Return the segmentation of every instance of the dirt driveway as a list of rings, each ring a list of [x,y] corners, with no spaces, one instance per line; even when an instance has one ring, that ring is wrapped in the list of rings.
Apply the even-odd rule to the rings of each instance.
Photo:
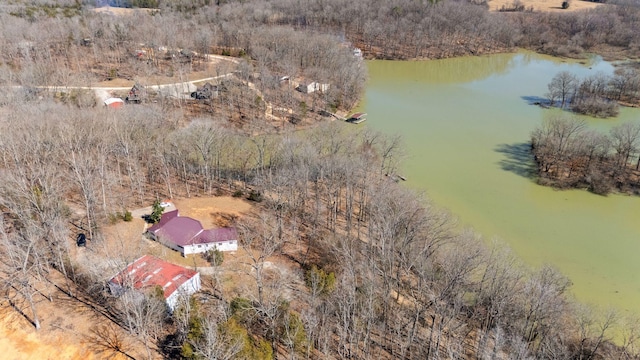
[[[133,218],[137,219],[141,219],[146,215],[150,215],[152,211],[152,206],[136,209],[131,211],[132,215]],[[168,212],[171,211],[176,210],[176,207],[174,203],[170,202],[168,202],[168,206],[164,207],[164,212]]]

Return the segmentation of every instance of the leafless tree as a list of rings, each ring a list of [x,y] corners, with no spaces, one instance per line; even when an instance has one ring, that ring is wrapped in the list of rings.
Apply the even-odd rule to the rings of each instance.
[[[545,172],[555,171],[557,177],[565,175],[564,171],[565,161],[575,149],[577,141],[584,130],[586,126],[584,121],[573,118],[553,117],[545,121],[540,129],[535,130],[532,136],[532,142],[536,159]]]
[[[265,264],[268,258],[280,251],[283,244],[283,238],[278,236],[278,230],[273,221],[273,219],[269,214],[262,213],[255,222],[245,223],[240,224],[240,228],[242,233],[242,247],[249,260],[248,264],[251,268],[254,279],[255,278],[257,290],[257,299],[258,303],[263,303],[265,299],[264,295],[265,283]]]
[[[162,294],[153,289],[150,294],[145,294],[137,291],[131,288],[117,299],[117,307],[119,310],[121,320],[129,331],[137,336],[145,345],[148,357],[152,358],[152,350],[151,345],[158,340],[164,321],[168,314],[166,303]]]
[[[221,331],[220,322],[213,313],[203,316],[202,325],[202,337],[189,340],[195,356],[207,360],[225,360],[237,358],[238,354],[243,350],[244,345],[244,339],[229,333]]]
[[[584,359],[588,360],[593,359],[601,345],[605,342],[609,340],[610,333],[617,320],[617,314],[612,310],[601,313],[594,313],[594,310],[584,306],[579,306],[576,316],[578,323],[578,337],[579,345],[576,350],[577,354],[575,356],[579,359]]]
[[[560,102],[560,107],[563,108],[571,101],[571,99],[576,93],[578,84],[578,80],[574,75],[567,71],[562,71],[555,76],[549,84],[548,87],[549,91],[547,95],[551,104],[553,106],[558,99]]]
[[[529,345],[533,354],[542,355],[547,351],[546,346],[549,342],[555,342],[561,337],[567,333],[560,327],[561,323],[555,320],[568,313],[568,304],[563,295],[568,289],[571,283],[568,279],[549,266],[544,266],[538,271],[525,283],[523,291],[523,305],[518,327],[522,337]]]
[[[616,153],[616,163],[619,169],[623,171],[627,166],[630,158],[638,153],[640,145],[640,125],[632,123],[625,123],[611,129],[610,134],[612,141],[612,146]],[[640,159],[639,157],[636,169],[640,168]]]

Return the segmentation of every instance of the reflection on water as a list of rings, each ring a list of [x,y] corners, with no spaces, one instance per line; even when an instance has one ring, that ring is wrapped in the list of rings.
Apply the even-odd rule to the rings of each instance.
[[[377,70],[391,74],[395,78],[399,81],[418,81],[433,84],[449,84],[465,82],[482,79],[495,74],[505,73],[512,66],[514,57],[510,54],[502,54],[489,57],[484,56],[474,57],[466,57],[442,60],[406,62],[407,66],[398,66],[398,61],[375,61],[375,66]],[[379,79],[371,77],[371,81],[375,81]]]
[[[530,104],[532,99],[544,96],[551,78],[561,71],[569,71],[582,78],[599,72],[610,74],[613,70],[612,65],[596,57],[584,64],[556,59],[531,53],[520,53],[419,62],[368,61],[370,80],[361,108],[369,114],[367,125],[385,132],[404,136],[410,156],[404,170],[410,186],[423,190],[438,204],[449,209],[458,216],[462,224],[472,226],[489,239],[496,237],[506,242],[527,262],[535,266],[549,261],[570,277],[574,284],[574,292],[579,299],[605,306],[610,305],[640,314],[640,230],[637,219],[640,209],[640,198],[619,195],[602,197],[583,191],[558,191],[536,185],[531,179],[532,165],[528,156],[529,133],[547,116],[557,115],[561,110],[546,110]],[[589,124],[604,131],[623,121],[640,121],[640,109],[622,109],[619,119],[588,119]]]

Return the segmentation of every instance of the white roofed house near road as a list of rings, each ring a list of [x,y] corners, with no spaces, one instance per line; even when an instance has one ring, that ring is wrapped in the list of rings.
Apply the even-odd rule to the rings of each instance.
[[[200,278],[200,274],[196,271],[179,266],[149,255],[144,255],[130,264],[123,270],[110,279],[109,286],[112,294],[118,296],[129,290],[133,289],[140,292],[151,291],[158,286],[162,288],[164,297],[171,312],[175,309],[181,298],[187,298],[192,294],[200,290],[201,286]]]
[[[118,98],[112,98],[114,97],[104,100],[105,107],[106,106],[107,106],[111,108],[116,108],[116,109],[121,107],[124,105],[124,101],[122,99]]]

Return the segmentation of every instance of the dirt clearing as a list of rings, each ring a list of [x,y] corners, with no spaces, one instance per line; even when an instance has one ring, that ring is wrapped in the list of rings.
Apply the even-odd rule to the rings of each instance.
[[[85,303],[71,297],[50,285],[44,293],[51,296],[51,301],[46,297],[38,295],[34,297],[38,311],[41,327],[39,331],[23,316],[18,313],[6,302],[0,302],[0,349],[2,353],[0,358],[10,360],[39,360],[43,359],[70,360],[84,360],[142,358],[147,354],[142,344],[98,312],[98,307],[92,307],[88,301]],[[109,341],[115,337],[122,339],[120,352],[109,346]],[[62,284],[64,280],[61,274],[52,271],[51,275],[55,282]],[[31,315],[26,304],[20,303],[20,307],[26,310],[27,316]],[[44,284],[35,284],[41,289],[45,289]]]
[[[60,338],[56,339],[55,335],[43,336],[34,330],[30,331],[25,330],[25,327],[31,326],[25,321],[18,321],[10,317],[5,317],[0,323],[0,349],[2,349],[2,358],[14,360],[41,359],[96,359],[93,355],[82,349],[69,344],[65,339]]]
[[[179,253],[164,246],[157,242],[150,240],[143,235],[149,225],[140,218],[144,211],[133,210],[135,215],[131,222],[120,221],[103,229],[104,237],[104,242],[96,245],[101,248],[97,251],[103,252],[107,256],[115,256],[126,252],[131,261],[145,254],[157,256],[167,261],[184,266],[194,267],[211,266],[200,254],[190,255],[183,257]],[[236,220],[251,211],[253,207],[252,203],[244,199],[227,196],[219,197],[198,197],[168,200],[175,206],[181,216],[187,216],[199,220],[205,229],[229,226],[233,225]],[[148,207],[144,209],[149,213],[152,208]],[[91,247],[91,242],[86,246]]]
[[[177,199],[173,201],[181,216],[188,216],[200,221],[205,229],[209,228],[229,226],[236,219],[250,212],[253,206],[250,202],[241,198],[237,198],[226,196],[220,197],[197,197],[185,199]]]

